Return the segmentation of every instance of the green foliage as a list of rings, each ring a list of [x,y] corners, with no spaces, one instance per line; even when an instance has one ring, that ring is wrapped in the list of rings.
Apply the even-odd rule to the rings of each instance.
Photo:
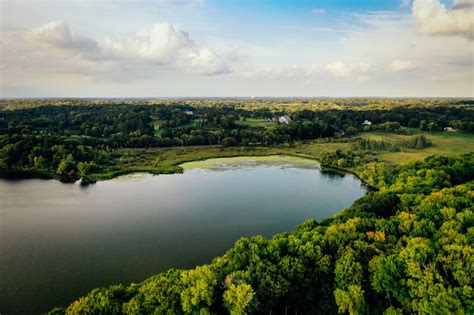
[[[206,265],[192,270],[184,271],[182,274],[182,281],[185,285],[184,289],[181,293],[181,300],[183,311],[188,312],[193,312],[205,309],[212,304],[215,287],[217,283],[217,278],[210,266]]]
[[[348,288],[351,284],[360,284],[362,280],[363,274],[363,267],[356,259],[354,250],[348,248],[342,256],[337,261],[335,267],[335,280],[337,287],[344,289]]]
[[[322,152],[320,160],[322,165],[335,167],[342,168],[353,168],[358,166],[363,165],[375,159],[368,155],[363,155],[356,152],[338,150],[335,151],[328,151]]]
[[[182,271],[172,269],[167,272],[160,274],[145,281],[137,289],[137,294],[124,305],[123,313],[128,314],[178,314],[182,312],[181,299],[181,292],[184,290],[185,286],[181,278]]]
[[[354,150],[367,150],[386,151],[390,151],[394,152],[399,151],[402,149],[423,149],[432,146],[432,142],[423,135],[418,135],[404,141],[396,142],[381,141],[368,139],[360,139],[352,146]]]
[[[365,309],[364,292],[359,285],[351,285],[347,287],[347,290],[336,289],[334,294],[335,298],[338,308],[339,313],[343,313],[347,312],[352,315],[359,315],[365,313]]]
[[[96,167],[97,167],[95,162],[91,161],[92,162],[79,162],[77,165],[78,173],[80,177],[84,177],[88,175],[96,169]]]
[[[113,286],[108,289],[96,289],[86,296],[72,303],[65,311],[65,315],[82,314],[118,314],[122,312],[122,300],[128,300],[134,292],[133,288],[128,288],[121,285]]]
[[[416,126],[424,122],[422,129],[433,131],[449,126],[456,126],[459,130],[474,132],[474,112],[463,102],[423,100],[408,102],[404,100],[362,100],[305,100],[283,106],[275,100],[260,100],[250,103],[244,100],[213,101],[209,100],[192,100],[179,102],[157,101],[60,100],[16,101],[0,101],[0,174],[12,174],[48,177],[70,182],[80,178],[92,182],[120,170],[113,155],[118,151],[150,148],[216,145],[225,147],[246,146],[288,146],[309,140],[328,141],[343,139],[368,129],[399,133],[409,126]],[[403,148],[421,149],[431,145],[425,137],[419,136],[403,143],[394,144],[387,141],[361,141],[355,144],[356,150],[385,150],[394,151]],[[367,152],[342,152],[332,156],[325,156],[325,164],[345,168],[357,167],[371,161]],[[288,125],[271,121],[283,115],[290,115],[292,120]],[[77,167],[82,163],[95,163],[94,167],[84,169],[81,175]],[[372,121],[372,127],[361,124],[366,120]]]
[[[229,311],[233,315],[242,315],[246,313],[253,299],[255,294],[252,288],[249,284],[240,281],[236,283],[232,274],[227,276],[225,281],[226,289],[223,295],[223,300],[225,305]]]

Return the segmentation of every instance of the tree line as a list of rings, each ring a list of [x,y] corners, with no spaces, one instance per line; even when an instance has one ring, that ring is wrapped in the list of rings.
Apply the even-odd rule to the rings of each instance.
[[[353,106],[342,109],[309,110],[304,109],[287,112],[269,107],[247,109],[235,105],[207,106],[192,106],[186,103],[169,105],[144,105],[136,104],[92,105],[73,103],[66,105],[49,105],[13,110],[0,110],[0,173],[19,171],[56,177],[66,181],[73,181],[91,172],[98,171],[107,166],[116,149],[203,145],[242,146],[270,146],[322,138],[341,138],[369,130],[393,132],[406,132],[406,127],[415,127],[423,130],[436,131],[448,126],[469,132],[474,130],[474,112],[468,107],[441,106],[437,107],[397,107],[386,109],[359,109]],[[392,144],[367,140],[356,143],[359,149],[381,149],[394,150],[398,147],[422,148],[430,145],[429,141],[421,136],[413,139],[414,143]],[[270,128],[257,125],[237,124],[239,120],[250,118],[268,121],[285,114],[290,114],[292,121],[288,124],[274,122]]]

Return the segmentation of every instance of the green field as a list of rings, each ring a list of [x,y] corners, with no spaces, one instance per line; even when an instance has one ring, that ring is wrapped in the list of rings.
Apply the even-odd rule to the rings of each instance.
[[[257,127],[272,128],[276,126],[276,123],[272,121],[268,121],[265,119],[247,118],[246,120],[242,120],[242,119],[236,121],[235,123],[238,125],[253,127]]]
[[[428,156],[433,155],[453,156],[468,153],[474,151],[474,135],[461,132],[438,132],[432,133],[426,132],[422,132],[415,130],[411,130],[412,135],[405,135],[381,132],[369,132],[358,135],[358,137],[374,140],[396,142],[407,140],[414,135],[422,134],[428,138],[433,144],[432,146],[421,150],[410,149],[406,149],[399,152],[379,152],[377,155],[379,159],[401,164],[416,160],[422,160]]]

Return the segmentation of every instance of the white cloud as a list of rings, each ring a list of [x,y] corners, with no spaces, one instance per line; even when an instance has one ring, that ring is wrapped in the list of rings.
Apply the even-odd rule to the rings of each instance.
[[[98,47],[98,43],[92,39],[72,33],[67,24],[62,21],[53,21],[32,30],[26,34],[26,38],[33,43],[39,46],[47,49],[49,48],[66,51],[79,54],[93,54],[97,53]]]
[[[226,63],[215,53],[207,47],[203,47],[195,51],[189,52],[185,58],[184,66],[187,71],[197,74],[212,75],[229,73],[230,71]]]
[[[456,0],[452,8],[448,8],[438,0],[414,0],[412,8],[412,12],[421,33],[431,35],[442,35],[446,36],[453,35],[458,35],[473,39],[474,37],[474,1],[470,0]]]
[[[122,40],[115,40],[108,37],[104,41],[103,47],[105,54],[117,57],[129,58],[159,64],[167,64],[175,59],[183,48],[194,46],[194,42],[190,39],[189,34],[183,31],[179,26],[164,22],[163,23],[155,24],[150,31],[144,31]]]
[[[364,62],[346,63],[340,61],[336,61],[327,64],[321,63],[297,64],[273,66],[248,67],[243,72],[244,77],[271,78],[281,78],[287,80],[300,79],[311,80],[328,79],[328,74],[331,78],[355,81],[364,81],[368,79],[374,70],[372,65]]]
[[[87,61],[93,61],[99,64],[115,62],[117,69],[140,69],[144,66],[175,66],[189,72],[197,74],[210,75],[222,74],[230,72],[226,62],[207,46],[197,43],[191,39],[189,34],[176,25],[165,22],[154,24],[151,30],[140,32],[124,38],[113,38],[109,36],[102,41],[98,41],[73,33],[65,22],[59,21],[53,21],[28,32],[27,40],[42,49],[44,54],[53,53],[57,51],[63,52],[66,57],[74,58],[79,57]]]
[[[396,59],[391,62],[388,69],[389,72],[397,72],[410,71],[416,69],[416,67],[412,61],[408,60],[404,60]]]
[[[346,78],[351,76],[351,72],[349,69],[343,62],[337,61],[326,66],[326,70],[335,77]]]
[[[325,70],[331,75],[337,78],[351,79],[355,79],[358,81],[362,81],[368,79],[369,74],[371,73],[373,69],[372,65],[363,62],[351,64],[346,64],[340,61],[337,61],[326,65]]]

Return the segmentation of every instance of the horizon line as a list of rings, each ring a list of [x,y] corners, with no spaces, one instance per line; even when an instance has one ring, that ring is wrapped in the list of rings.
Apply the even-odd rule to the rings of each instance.
[[[199,99],[264,99],[474,99],[474,96],[171,96],[167,97],[161,96],[126,96],[122,97],[112,96],[67,96],[63,97],[59,96],[48,96],[44,97],[38,96],[32,96],[18,97],[0,97],[0,101],[17,100],[177,100],[184,99],[188,100]]]

